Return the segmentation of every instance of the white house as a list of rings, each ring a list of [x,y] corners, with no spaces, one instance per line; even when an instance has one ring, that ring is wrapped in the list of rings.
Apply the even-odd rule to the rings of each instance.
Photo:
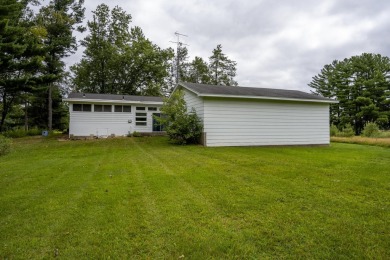
[[[145,133],[160,132],[162,129],[153,116],[160,116],[160,111],[163,101],[161,97],[121,95],[101,94],[75,93],[71,93],[64,101],[68,102],[70,118],[69,125],[69,136],[82,137],[89,136],[106,137],[112,135],[119,136],[123,136],[135,131]]]
[[[339,102],[327,98],[299,91],[289,90],[259,88],[220,86],[190,83],[179,83],[175,90],[180,89],[184,90],[184,98],[190,111],[193,107],[203,123],[204,131],[202,141],[205,146],[248,146],[271,145],[326,145],[330,143],[329,128],[329,104]]]

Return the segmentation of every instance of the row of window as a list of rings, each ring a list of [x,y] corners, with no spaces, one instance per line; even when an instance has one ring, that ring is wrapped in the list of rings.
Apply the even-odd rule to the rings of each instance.
[[[91,112],[92,110],[92,105],[90,104],[73,104],[73,111]],[[112,112],[112,105],[94,105],[94,112]],[[127,105],[114,105],[114,112],[132,113],[131,112],[131,106]],[[146,111],[146,107],[136,107],[137,112],[138,111]],[[148,107],[148,111],[157,111],[157,107]]]

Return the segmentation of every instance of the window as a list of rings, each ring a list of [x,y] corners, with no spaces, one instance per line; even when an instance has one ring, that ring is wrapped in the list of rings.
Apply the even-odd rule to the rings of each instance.
[[[94,112],[103,112],[103,106],[101,105],[94,105]]]
[[[146,126],[147,124],[147,113],[136,113],[136,126]]]
[[[139,111],[145,111],[146,109],[146,107],[136,107],[136,110]]]
[[[104,112],[112,112],[112,106],[110,105],[103,105],[103,108]]]
[[[130,113],[131,111],[131,106],[125,105],[121,106],[123,105],[115,105],[114,110],[115,112],[119,112]]]
[[[111,112],[112,110],[112,106],[110,105],[94,105],[94,112]]]
[[[148,107],[148,111],[157,111],[157,107]]]
[[[80,111],[87,112],[91,112],[91,104],[73,104],[73,111]]]

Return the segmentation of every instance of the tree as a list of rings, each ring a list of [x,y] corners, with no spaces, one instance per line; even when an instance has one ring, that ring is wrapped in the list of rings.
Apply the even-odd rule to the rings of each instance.
[[[330,123],[336,125],[341,128],[348,124],[352,125],[356,134],[360,134],[366,123],[371,122],[375,122],[383,128],[389,128],[390,110],[390,59],[377,54],[371,54],[363,53],[362,55],[353,57],[339,61],[335,60],[330,64],[325,66],[318,75],[314,76],[312,81],[308,85],[314,89],[314,92],[323,96],[339,100],[339,104],[332,104],[330,111]]]
[[[196,56],[192,62],[190,64],[189,69],[189,73],[188,77],[186,81],[194,83],[210,84],[211,80],[209,68],[208,64],[200,57]]]
[[[84,32],[85,28],[79,25],[83,20],[85,8],[83,6],[84,0],[51,0],[48,5],[42,7],[36,17],[36,22],[45,28],[47,32],[47,35],[44,42],[46,55],[45,56],[45,66],[43,69],[43,76],[44,74],[43,85],[48,86],[43,91],[47,89],[48,103],[48,129],[52,130],[52,94],[55,83],[61,80],[65,72],[65,65],[62,59],[77,51],[77,44],[76,37],[73,35],[74,31]]]
[[[86,48],[82,60],[70,68],[73,74],[73,84],[77,90],[86,92],[99,93],[110,93],[140,95],[161,95],[161,89],[166,87],[166,79],[169,73],[169,61],[173,55],[171,48],[165,50],[160,48],[145,37],[140,27],[130,28],[131,16],[124,11],[119,7],[115,7],[111,12],[107,5],[101,3],[93,13],[93,20],[88,22],[88,26],[90,33],[81,43]]]
[[[211,82],[212,84],[217,85],[236,86],[238,85],[234,78],[236,75],[236,67],[237,63],[234,61],[229,59],[222,51],[222,45],[219,44],[213,51],[212,54],[209,58],[209,63]]]
[[[23,93],[27,93],[31,91],[32,87],[39,83],[41,79],[39,75],[37,75],[38,71],[42,65],[42,58],[43,54],[42,41],[46,36],[46,30],[39,26],[33,25],[29,19],[27,5],[27,1],[21,2],[14,0],[5,0],[0,7],[0,95],[1,109],[0,132],[2,131],[7,117],[16,102]]]
[[[164,126],[167,133],[170,139],[180,144],[198,143],[202,133],[203,126],[201,122],[194,109],[192,109],[188,114],[186,103],[184,99],[184,93],[180,90],[173,92],[170,97],[165,99],[164,103],[161,109],[163,116],[155,118],[160,124]]]

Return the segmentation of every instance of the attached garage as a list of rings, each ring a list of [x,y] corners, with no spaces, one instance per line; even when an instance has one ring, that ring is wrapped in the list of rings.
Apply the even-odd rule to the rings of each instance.
[[[328,145],[330,141],[329,132],[329,104],[338,102],[337,101],[300,91],[291,90],[222,86],[188,83],[180,83],[175,90],[182,89],[189,112],[193,107],[201,119],[204,127],[203,142],[204,146],[250,146],[273,145]]]

